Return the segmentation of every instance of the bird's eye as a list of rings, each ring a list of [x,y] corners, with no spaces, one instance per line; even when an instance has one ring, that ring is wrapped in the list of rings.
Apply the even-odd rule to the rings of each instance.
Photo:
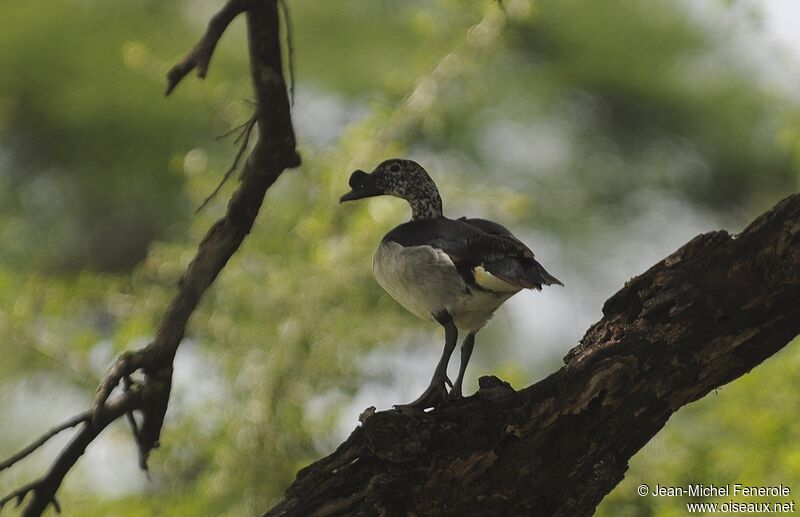
[[[394,164],[390,167],[390,171],[393,172],[397,172],[401,169],[400,168],[399,164]]]
[[[363,184],[359,184],[358,187],[359,189],[364,190],[366,188],[366,184],[362,183]]]

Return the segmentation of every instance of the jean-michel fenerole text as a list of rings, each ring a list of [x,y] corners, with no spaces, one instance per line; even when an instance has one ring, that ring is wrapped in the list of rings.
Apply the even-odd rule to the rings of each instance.
[[[735,497],[739,496],[744,497],[788,497],[791,493],[791,489],[781,484],[774,486],[751,486],[738,483],[717,485],[711,484],[707,485],[703,484],[690,484],[686,486],[664,486],[657,484],[652,490],[650,495],[658,497],[673,497],[677,496],[700,497]]]

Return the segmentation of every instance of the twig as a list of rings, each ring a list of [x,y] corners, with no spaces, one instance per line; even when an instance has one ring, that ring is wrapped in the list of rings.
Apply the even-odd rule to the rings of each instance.
[[[234,141],[234,143],[238,141],[241,137],[241,130],[242,130],[251,123],[252,117],[244,122],[230,129],[224,133],[216,137],[215,140],[219,141],[224,139],[233,134],[238,132],[239,134]]]
[[[145,450],[140,429],[132,410],[126,413],[126,417],[129,423],[130,428],[139,453],[139,468],[144,471],[150,480],[150,474],[147,462],[148,453]],[[133,382],[129,376],[123,376],[123,388],[124,392],[130,392],[133,386]]]
[[[228,0],[224,7],[209,21],[206,32],[194,48],[168,72],[167,77],[168,83],[166,91],[166,95],[170,94],[182,79],[196,67],[198,70],[197,77],[206,78],[211,58],[219,40],[226,29],[236,16],[249,9],[253,0]]]
[[[9,501],[16,499],[16,506],[19,506],[21,504],[28,493],[36,488],[37,484],[38,483],[34,482],[23,486],[17,490],[6,496],[0,499],[0,511]]]
[[[86,411],[51,429],[31,444],[1,463],[0,464],[0,472],[9,468],[35,451],[42,446],[53,437],[65,430],[76,426],[89,420],[92,415],[90,411]]]
[[[293,107],[295,99],[295,75],[294,58],[293,31],[288,4],[286,0],[278,0],[282,11],[284,24],[286,32],[286,38],[289,78],[289,85],[288,87],[290,102]]]
[[[240,160],[247,148],[250,140],[251,133],[257,122],[257,114],[255,114],[241,126],[241,132],[234,141],[234,143],[242,141],[236,155],[231,165],[224,175],[216,187],[204,200],[194,212],[199,213],[218,193],[233,173],[238,167]]]
[[[24,517],[39,516],[51,503],[59,513],[61,509],[56,499],[55,495],[65,476],[85,451],[86,447],[94,440],[105,427],[128,411],[141,407],[143,401],[149,394],[142,390],[134,389],[109,401],[103,413],[103,417],[94,422],[87,414],[80,429],[69,443],[59,455],[45,475],[39,479],[17,490],[0,500],[0,508],[12,499],[16,499],[18,504],[22,503],[28,493],[32,495],[23,513]]]
[[[15,506],[18,507],[24,500],[27,494],[38,489],[41,482],[37,481],[28,484],[13,492],[7,496],[0,499],[0,510],[2,510],[5,505],[12,500],[16,500]],[[61,514],[61,507],[54,495],[48,503],[52,504],[57,514]]]

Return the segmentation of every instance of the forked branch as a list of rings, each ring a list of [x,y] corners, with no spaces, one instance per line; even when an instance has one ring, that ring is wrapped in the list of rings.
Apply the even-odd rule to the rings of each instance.
[[[205,78],[215,49],[218,42],[230,23],[240,14],[248,9],[255,0],[228,0],[223,8],[209,21],[206,32],[193,49],[182,59],[170,69],[167,75],[167,84],[166,95],[170,94],[181,80],[196,67],[198,77]]]
[[[257,119],[258,138],[244,166],[241,182],[228,204],[226,214],[209,229],[187,269],[151,343],[142,349],[122,354],[110,368],[98,387],[92,409],[62,424],[1,465],[8,467],[33,452],[57,432],[79,425],[79,429],[44,476],[2,499],[2,505],[14,500],[19,503],[27,501],[23,514],[27,517],[39,516],[50,503],[58,508],[55,495],[64,478],[90,444],[107,425],[127,414],[140,454],[140,465],[146,470],[148,453],[158,445],[170,396],[174,356],[183,338],[190,318],[202,297],[251,230],[267,190],[286,168],[298,166],[301,160],[295,149],[295,140],[282,64],[279,29],[279,18],[276,0],[229,0],[220,12],[213,17],[202,40],[168,74],[168,93],[196,66],[201,77],[205,76],[217,42],[232,20],[244,11],[247,15],[252,83],[257,101],[255,114],[247,129],[248,135]],[[109,399],[123,380],[123,391]],[[137,422],[133,412],[141,413],[141,423]],[[141,380],[133,381],[131,376],[139,372]],[[240,147],[240,156],[247,146]]]
[[[222,136],[226,136],[232,132],[239,131],[239,135],[234,139],[234,143],[239,143],[239,147],[237,152],[231,165],[225,173],[215,188],[202,202],[194,212],[199,213],[219,192],[230,177],[238,168],[241,158],[247,149],[250,142],[252,132],[256,125],[257,121],[257,115],[253,114],[246,122]]]
[[[112,422],[126,413],[139,408],[143,399],[146,395],[143,390],[134,389],[107,402],[103,416],[94,420],[84,419],[78,431],[69,443],[61,452],[45,475],[37,480],[24,486],[16,491],[0,500],[0,509],[11,500],[16,500],[18,506],[27,498],[28,502],[23,512],[24,517],[38,516],[51,504],[58,510],[60,510],[56,497],[56,493],[66,475],[85,451],[87,446]],[[41,445],[45,442],[40,439]]]
[[[40,448],[52,438],[63,431],[74,427],[91,419],[92,414],[89,410],[74,417],[51,429],[35,441],[6,460],[0,463],[0,472],[12,466]]]

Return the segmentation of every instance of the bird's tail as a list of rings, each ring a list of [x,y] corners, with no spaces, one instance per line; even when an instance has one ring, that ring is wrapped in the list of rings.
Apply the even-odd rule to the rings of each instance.
[[[542,286],[551,285],[563,285],[562,282],[547,272],[542,265],[532,258],[527,258],[523,260],[515,259],[503,259],[484,264],[484,268],[493,275],[512,285],[522,288],[541,290]]]
[[[535,262],[535,265],[538,276],[541,280],[541,285],[558,285],[563,286],[564,284],[554,276],[547,272],[543,266],[537,262]]]

